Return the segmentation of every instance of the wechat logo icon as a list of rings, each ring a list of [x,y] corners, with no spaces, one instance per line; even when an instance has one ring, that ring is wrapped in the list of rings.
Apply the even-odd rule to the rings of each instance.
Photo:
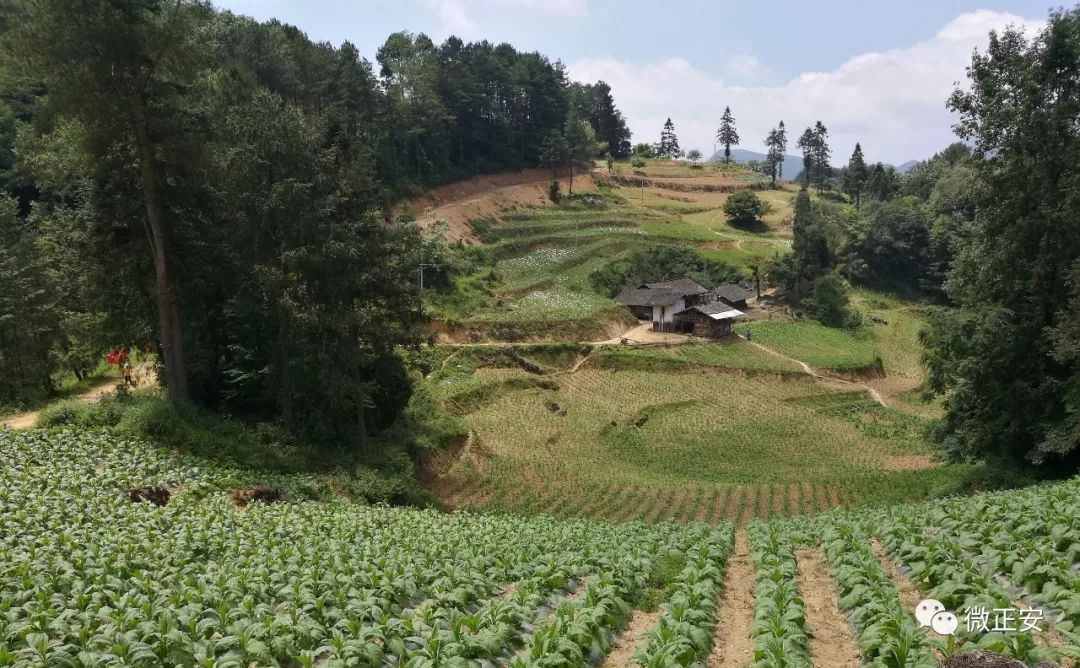
[[[945,609],[942,603],[934,599],[927,599],[922,601],[916,606],[915,615],[920,627],[930,627],[935,633],[945,636],[950,636],[954,634],[959,625],[959,620],[955,614]]]

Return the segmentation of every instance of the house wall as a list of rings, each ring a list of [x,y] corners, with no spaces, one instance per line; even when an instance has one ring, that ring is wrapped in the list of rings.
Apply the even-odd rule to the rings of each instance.
[[[654,330],[658,330],[665,331],[671,329],[674,321],[674,314],[684,309],[686,304],[681,298],[676,304],[669,306],[653,306],[652,321]]]
[[[714,320],[708,317],[694,312],[693,325],[692,331],[694,335],[703,338],[721,338],[731,333],[731,320]]]

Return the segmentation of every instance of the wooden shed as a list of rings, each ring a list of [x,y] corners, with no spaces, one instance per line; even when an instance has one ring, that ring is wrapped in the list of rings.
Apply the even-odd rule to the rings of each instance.
[[[689,307],[675,314],[674,318],[679,330],[705,338],[721,338],[731,334],[733,320],[745,314],[721,301],[707,304],[700,304]]]

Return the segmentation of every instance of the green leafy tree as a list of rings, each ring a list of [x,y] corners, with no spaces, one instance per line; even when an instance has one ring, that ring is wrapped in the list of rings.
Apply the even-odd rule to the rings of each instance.
[[[749,225],[760,220],[760,218],[768,212],[770,208],[768,204],[760,199],[751,189],[741,189],[733,193],[726,199],[723,209],[730,222],[736,225]]]
[[[844,181],[844,188],[855,203],[856,208],[859,208],[861,204],[861,195],[868,177],[868,171],[860,144],[857,142],[846,169]]]
[[[571,114],[564,123],[563,136],[566,146],[569,170],[569,177],[568,192],[573,193],[573,183],[574,169],[576,165],[591,166],[592,161],[606,149],[606,143],[597,140],[596,133],[590,125],[575,115]]]
[[[700,161],[703,156],[701,151],[697,149],[693,149],[688,151],[686,155],[687,159],[695,163]]]
[[[900,189],[900,178],[893,166],[876,163],[869,171],[865,187],[865,192],[877,201],[890,201]]]
[[[724,262],[718,262],[706,259],[692,249],[679,246],[661,246],[637,250],[589,274],[590,282],[598,292],[613,296],[627,286],[686,276],[706,287],[741,280],[741,275],[736,268]]]
[[[739,137],[735,125],[735,120],[728,105],[725,109],[716,136],[717,142],[724,146],[725,163],[731,164],[731,146],[735,146],[739,144]]]
[[[618,159],[626,159],[631,155],[630,131],[622,114],[615,105],[610,86],[602,80],[590,85],[575,83],[570,85],[572,96],[596,134],[597,140],[605,143],[612,157]]]
[[[27,242],[27,235],[18,228],[16,201],[6,195],[0,195],[0,407],[16,407],[45,397],[51,389],[51,374],[53,367],[50,357],[50,351],[58,331],[58,318],[53,306],[54,301],[48,290],[39,265],[37,252]]]
[[[1077,359],[1076,314],[1080,308],[1077,281],[1080,264],[1080,234],[1077,147],[1075,96],[1060,93],[1080,81],[1080,9],[1052,12],[1043,31],[1029,42],[1018,28],[991,34],[986,52],[974,54],[968,72],[972,87],[954,91],[948,106],[960,116],[957,132],[975,145],[975,170],[985,186],[978,192],[977,213],[947,280],[947,293],[961,308],[937,314],[926,336],[929,390],[945,395],[945,414],[938,436],[955,456],[1027,461],[1053,467],[1054,473],[1077,468],[1080,440],[1080,364]]]
[[[540,150],[540,166],[550,167],[552,171],[552,181],[558,180],[558,168],[565,166],[571,159],[571,154],[569,146],[563,133],[559,130],[552,130],[544,140]]]
[[[847,289],[843,279],[837,272],[833,271],[824,275],[815,281],[812,294],[801,303],[809,314],[823,324],[830,327],[844,327],[857,326],[861,321],[860,315],[848,308],[849,300]]]
[[[112,151],[130,151],[134,170],[129,173],[141,201],[155,280],[160,348],[169,395],[176,403],[190,400],[173,247],[178,212],[172,207],[169,183],[194,144],[194,134],[185,113],[198,57],[204,51],[195,42],[196,34],[192,27],[203,8],[190,3],[160,0],[84,3],[77,7],[59,0],[19,4],[8,35],[9,45],[29,61],[31,69],[50,89],[50,102],[57,111],[84,124],[94,134],[89,139],[100,158]]]

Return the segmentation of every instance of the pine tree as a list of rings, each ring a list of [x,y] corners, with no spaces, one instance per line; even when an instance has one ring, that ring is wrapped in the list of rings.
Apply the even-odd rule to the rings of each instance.
[[[812,128],[807,127],[797,141],[797,147],[800,148],[803,154],[803,167],[804,187],[809,187],[814,172],[815,162],[815,135]]]
[[[815,180],[819,188],[819,192],[824,192],[826,184],[830,175],[830,168],[831,150],[828,144],[828,136],[827,129],[820,120],[815,123],[813,144],[814,154]]]
[[[776,144],[779,155],[778,170],[778,178],[782,180],[783,174],[783,168],[784,158],[786,157],[787,145],[786,130],[784,122],[780,120],[777,130]]]
[[[848,164],[844,184],[845,191],[851,196],[857,209],[861,203],[861,194],[868,178],[868,171],[860,144],[857,143]]]
[[[669,116],[662,129],[660,141],[655,148],[655,154],[657,158],[675,159],[680,158],[683,154],[678,142],[673,123]]]
[[[739,137],[736,130],[734,118],[729,107],[725,107],[720,126],[717,132],[717,141],[725,147],[725,163],[730,163],[731,146],[739,144]]]
[[[767,149],[766,163],[768,167],[772,185],[775,187],[778,178],[782,176],[783,163],[786,151],[786,133],[783,121],[780,121],[778,128],[771,129],[765,141]]]

